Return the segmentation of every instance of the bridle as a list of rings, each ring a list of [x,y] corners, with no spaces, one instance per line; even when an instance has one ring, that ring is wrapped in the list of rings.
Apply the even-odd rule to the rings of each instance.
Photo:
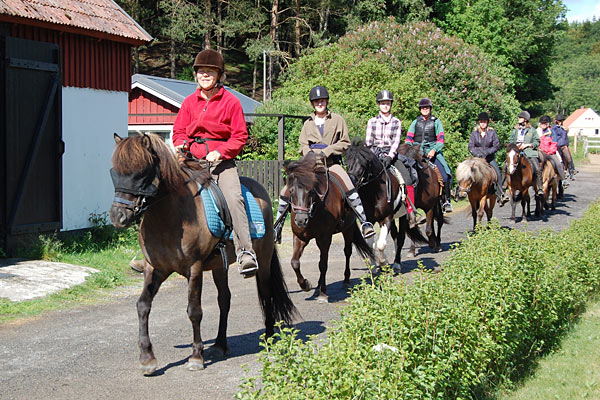
[[[308,196],[310,203],[308,207],[300,206],[290,201],[291,207],[294,214],[307,214],[309,219],[313,217],[315,210],[315,204],[319,203],[322,204],[326,197],[329,191],[327,187],[326,191],[321,195],[314,187],[308,191]]]
[[[358,189],[368,185],[373,182],[380,178],[381,175],[388,172],[383,165],[381,169],[377,174],[371,174],[365,166],[361,170],[361,174],[356,178],[356,182],[355,186],[357,190]],[[379,160],[376,156],[373,158]]]

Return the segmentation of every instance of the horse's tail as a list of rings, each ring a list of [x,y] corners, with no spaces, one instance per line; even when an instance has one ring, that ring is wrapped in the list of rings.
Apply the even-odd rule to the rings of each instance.
[[[375,256],[372,248],[366,241],[363,237],[357,224],[355,222],[353,225],[353,235],[352,242],[355,246],[362,258],[367,258],[373,260]]]
[[[418,244],[427,244],[429,240],[425,237],[417,225],[416,227],[411,228],[406,231],[407,236],[415,243]]]
[[[260,304],[265,319],[272,317],[274,322],[282,321],[288,325],[292,324],[294,317],[298,316],[299,314],[291,299],[288,294],[288,290],[283,275],[281,266],[276,248],[274,248],[271,259],[269,284],[270,288],[270,296],[268,297],[261,291],[260,274],[256,274],[256,278]],[[268,317],[267,313],[273,314]]]

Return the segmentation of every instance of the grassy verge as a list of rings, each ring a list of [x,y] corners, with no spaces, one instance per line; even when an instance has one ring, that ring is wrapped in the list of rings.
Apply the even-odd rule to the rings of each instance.
[[[576,324],[562,343],[560,348],[540,362],[535,374],[524,382],[518,389],[511,393],[507,393],[498,397],[504,400],[526,400],[559,399],[563,400],[594,399],[600,399],[600,303],[597,298],[582,316],[580,321]]]
[[[18,302],[13,302],[4,298],[0,298],[0,324],[17,318],[37,315],[44,312],[96,301],[105,294],[107,290],[139,280],[139,276],[132,274],[127,264],[138,251],[137,233],[135,228],[119,231],[111,226],[107,225],[100,218],[96,221],[98,225],[82,235],[60,238],[56,236],[41,236],[37,244],[26,249],[20,250],[16,257],[22,258],[39,259],[87,266],[96,268],[99,272],[89,276],[83,284],[41,298]]]

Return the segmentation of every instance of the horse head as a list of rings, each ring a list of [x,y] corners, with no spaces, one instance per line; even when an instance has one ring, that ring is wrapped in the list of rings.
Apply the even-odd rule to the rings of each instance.
[[[364,141],[360,140],[354,140],[351,146],[347,149],[345,157],[346,161],[348,174],[354,181],[357,188],[365,185],[381,174],[383,170],[383,165],[379,159],[366,145]]]
[[[506,162],[507,168],[509,175],[513,175],[520,163],[521,152],[515,144],[509,143],[507,145]]]
[[[466,198],[471,190],[474,180],[472,167],[473,163],[469,160],[465,160],[458,165],[456,171],[456,179],[458,184],[454,193],[454,200],[457,201],[460,199]]]
[[[117,145],[113,154],[112,161],[111,176],[115,190],[115,195],[110,212],[110,219],[114,226],[120,228],[128,226],[140,218],[151,202],[165,192],[171,190],[177,190],[183,186],[184,177],[174,154],[159,135],[147,134],[126,138],[122,138],[115,134],[114,138]]]
[[[284,166],[287,177],[287,184],[290,194],[290,198],[295,224],[301,228],[305,228],[314,211],[315,204],[321,200],[324,190],[322,189],[326,184],[327,179],[325,165],[318,161],[318,157],[314,152],[310,152],[299,160]]]

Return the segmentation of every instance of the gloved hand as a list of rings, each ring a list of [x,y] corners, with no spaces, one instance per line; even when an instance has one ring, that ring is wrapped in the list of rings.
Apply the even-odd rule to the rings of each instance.
[[[388,156],[386,156],[385,158],[384,156],[383,162],[382,160],[384,166],[387,168],[392,164],[392,158]]]

